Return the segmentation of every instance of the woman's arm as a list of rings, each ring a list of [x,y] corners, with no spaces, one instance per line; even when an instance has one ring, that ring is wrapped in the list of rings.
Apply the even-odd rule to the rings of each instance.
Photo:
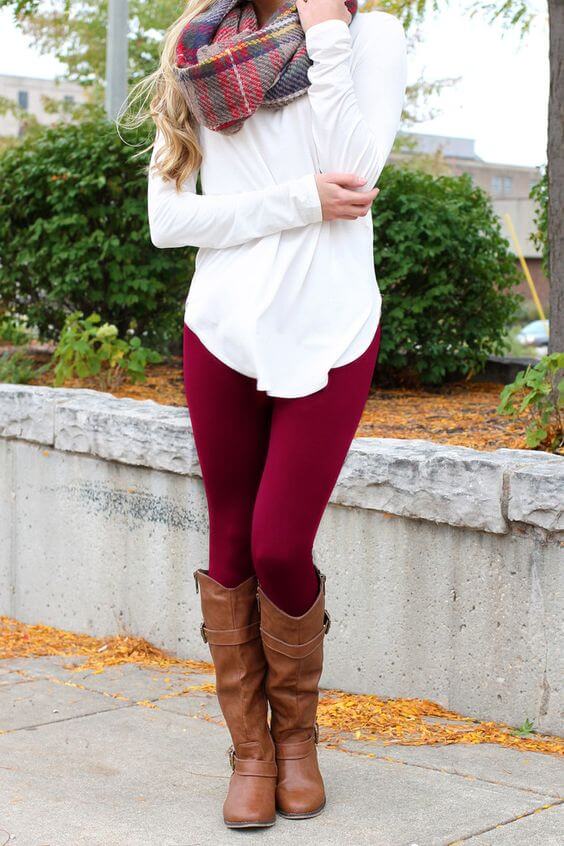
[[[310,26],[305,33],[307,51],[313,63],[308,70],[309,83],[308,94],[312,110],[314,139],[322,171],[338,170],[349,171],[365,178],[367,183],[362,190],[368,190],[375,185],[390,153],[398,129],[404,103],[407,70],[405,33],[401,22],[393,16],[382,12],[360,13],[363,25],[357,36],[354,57],[352,51],[352,39],[349,27],[343,20],[331,19]]]
[[[173,181],[163,179],[153,165],[161,143],[157,139],[151,160],[148,183],[148,209],[151,239],[154,245],[160,248],[171,248],[188,246],[220,248],[232,246],[288,229],[322,221],[322,209],[314,173],[259,190],[217,195],[197,195],[196,190],[197,173],[192,173],[178,192]]]

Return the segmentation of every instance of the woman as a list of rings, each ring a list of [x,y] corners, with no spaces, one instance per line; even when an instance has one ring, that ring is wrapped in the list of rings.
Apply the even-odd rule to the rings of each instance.
[[[374,187],[390,152],[402,113],[406,80],[405,37],[400,21],[384,12],[357,13],[356,0],[192,0],[165,40],[161,66],[155,77],[151,112],[157,127],[149,178],[150,234],[156,247],[199,247],[185,311],[184,350],[186,396],[209,509],[209,569],[194,572],[203,613],[202,633],[215,663],[218,697],[232,740],[230,759],[233,771],[223,810],[228,827],[271,826],[278,812],[289,818],[313,817],[324,809],[325,793],[316,755],[318,686],[329,619],[325,609],[325,578],[313,564],[312,549],[317,529],[358,424],[370,386],[379,346],[381,299],[374,273],[371,206],[378,190]],[[203,195],[195,193],[199,171]]]

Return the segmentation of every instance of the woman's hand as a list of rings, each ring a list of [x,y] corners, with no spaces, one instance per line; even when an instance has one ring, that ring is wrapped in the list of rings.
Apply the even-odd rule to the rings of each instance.
[[[296,5],[300,21],[304,32],[314,25],[329,20],[334,19],[341,20],[348,24],[350,23],[352,17],[345,4],[344,0],[296,0]]]
[[[379,188],[375,188],[368,191],[353,190],[360,188],[367,181],[349,173],[315,174],[317,186],[322,208],[323,220],[335,220],[340,219],[353,220],[365,215],[370,211],[372,203],[379,192]]]

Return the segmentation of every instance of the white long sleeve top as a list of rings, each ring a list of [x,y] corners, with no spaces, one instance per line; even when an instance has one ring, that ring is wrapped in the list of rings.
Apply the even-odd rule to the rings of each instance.
[[[373,260],[373,228],[370,214],[355,220],[324,221],[314,173],[350,172],[368,180],[362,191],[374,187],[390,153],[402,113],[406,83],[406,40],[401,21],[386,12],[357,13],[350,25],[336,18],[311,26],[306,33],[306,47],[311,60],[308,93],[277,110],[260,107],[233,136],[197,127],[203,155],[200,171],[203,195],[196,194],[196,171],[179,190],[150,168],[148,196],[151,239],[158,248],[198,246],[193,277],[185,304],[185,322],[216,357],[235,370],[257,380],[257,389],[281,398],[309,395],[327,385],[329,369],[354,361],[369,345],[380,321],[381,301]],[[161,142],[157,136],[153,160]]]

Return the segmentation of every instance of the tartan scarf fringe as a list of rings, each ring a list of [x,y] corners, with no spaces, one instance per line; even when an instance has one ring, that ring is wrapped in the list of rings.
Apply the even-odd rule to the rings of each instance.
[[[191,114],[198,123],[212,130],[232,134],[240,130],[245,120],[257,111],[260,106],[277,109],[305,94],[310,83],[307,71],[311,64],[306,48],[304,34],[294,0],[286,0],[263,27],[259,29],[255,9],[250,0],[216,0],[188,23],[181,34],[176,49],[176,77]],[[344,0],[353,17],[357,10],[357,0]]]

